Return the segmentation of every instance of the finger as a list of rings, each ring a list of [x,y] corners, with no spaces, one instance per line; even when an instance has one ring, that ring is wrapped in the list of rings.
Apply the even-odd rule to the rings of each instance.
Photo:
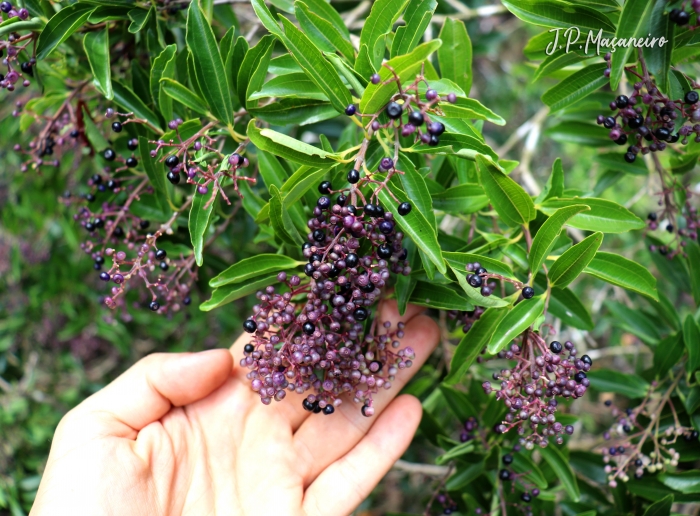
[[[296,430],[309,415],[309,412],[305,411],[302,406],[302,402],[306,397],[306,395],[302,395],[288,391],[283,402],[275,403],[273,407],[265,408],[268,410],[275,410],[282,416],[284,420],[288,421],[292,429],[292,432]],[[250,385],[249,381],[245,376],[249,370],[246,366],[239,362],[245,357],[243,350],[244,346],[250,342],[252,338],[249,334],[243,333],[234,343],[231,347],[230,351],[236,364],[241,364],[237,369],[240,379],[246,386],[249,389],[252,402],[261,404],[259,395],[250,389]]]
[[[306,491],[303,504],[305,514],[312,516],[319,516],[323,515],[338,516],[351,513],[370,493],[392,466],[407,449],[419,424],[422,413],[420,402],[412,396],[402,395],[394,400],[379,417],[366,435],[352,450],[325,469]]]
[[[185,406],[205,397],[225,382],[231,375],[233,363],[230,353],[224,349],[216,349],[202,352],[174,354],[156,353],[142,359],[106,387],[86,400],[75,409],[83,415],[93,414],[97,422],[107,425],[107,434],[135,438],[138,431],[147,425],[162,418],[174,406]]]
[[[440,335],[439,328],[432,319],[424,315],[417,315],[408,321],[404,330],[405,336],[402,340],[402,344],[413,348],[416,355],[412,368],[400,371],[393,382],[390,390],[382,390],[373,396],[373,406],[375,410],[375,417],[363,417],[359,405],[347,400],[339,406],[334,414],[328,417],[316,415],[306,420],[295,434],[294,445],[300,460],[300,472],[304,477],[306,485],[310,485],[325,468],[351,449],[363,438],[378,416],[411,378],[416,373],[438,344]],[[395,303],[387,303],[382,312],[382,318],[386,313],[389,318],[398,316]]]

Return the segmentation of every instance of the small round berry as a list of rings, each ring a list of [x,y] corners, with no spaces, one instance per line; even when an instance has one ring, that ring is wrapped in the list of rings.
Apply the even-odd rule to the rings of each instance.
[[[302,405],[304,409],[305,410],[310,412],[314,410],[314,403],[310,402],[307,397],[306,399],[303,400]]]
[[[318,229],[313,232],[312,236],[315,241],[318,242],[325,240],[326,236],[323,230]]]
[[[380,162],[379,169],[384,172],[390,170],[395,167],[394,166],[394,160],[388,157],[384,157]]]
[[[513,461],[513,456],[510,454],[505,454],[502,458],[502,462],[506,465],[510,465]]]
[[[138,162],[136,158],[134,157],[128,157],[126,161],[126,166],[130,168],[133,168],[137,166]]]
[[[431,134],[428,142],[429,147],[430,146],[435,146],[439,145],[439,138],[437,135],[433,134],[432,136]]]
[[[592,360],[590,356],[586,354],[586,355],[581,356],[580,360],[585,364],[592,365]]]
[[[634,118],[629,119],[627,123],[628,127],[632,129],[636,129],[641,128],[644,122],[644,118],[641,115]]]
[[[584,372],[580,371],[576,373],[573,378],[575,382],[580,384],[587,376]]]
[[[130,139],[127,144],[128,149],[132,151],[136,150],[138,147],[138,140],[136,139]]]
[[[411,111],[409,114],[408,119],[409,123],[416,127],[421,126],[424,122],[424,118],[423,114],[419,111]]]
[[[552,341],[549,347],[552,352],[556,354],[560,354],[563,349],[563,348],[562,344],[558,341]]]
[[[113,131],[117,133],[121,132],[123,129],[123,127],[121,123],[117,121],[114,121],[111,126]]]
[[[614,118],[612,117],[607,117],[603,122],[604,127],[608,129],[612,129],[615,125],[616,123]]]
[[[430,134],[438,136],[444,133],[445,129],[445,125],[440,122],[432,122],[428,125],[427,129]]]
[[[664,127],[660,127],[654,131],[654,135],[655,135],[657,139],[664,141],[668,140],[671,134],[669,130],[668,129]]]
[[[167,271],[169,268],[169,266],[167,262],[163,261],[161,262],[160,262],[159,266],[163,271]]]
[[[28,62],[25,62],[21,63],[20,67],[23,73],[33,76],[33,70],[31,64]]]
[[[511,476],[510,472],[506,469],[501,469],[499,472],[499,478],[503,481],[510,481],[511,477]]]
[[[92,194],[86,194],[85,197],[86,200],[90,203],[94,202],[96,199],[96,197]]]
[[[362,415],[366,417],[370,417],[374,415],[374,407],[372,407],[367,405],[363,405],[361,409],[361,411]]]
[[[387,260],[391,257],[393,253],[392,250],[389,245],[385,244],[382,244],[382,245],[378,247],[377,252],[378,257],[381,259]]]
[[[252,354],[255,348],[253,345],[249,343],[244,346],[244,353],[247,355]],[[248,332],[251,333],[253,332]]]
[[[448,102],[453,104],[457,102],[457,95],[454,93],[452,92],[447,95],[447,100]]]
[[[394,229],[394,225],[391,221],[385,220],[383,220],[378,226],[381,233],[385,235],[391,234]]]
[[[167,256],[167,252],[163,249],[158,249],[155,253],[155,255],[156,259],[160,260],[164,260]]]
[[[398,210],[399,215],[404,216],[408,215],[411,212],[412,206],[409,202],[404,202],[398,205],[397,212]]]
[[[179,172],[175,172],[171,170],[171,171],[168,172],[166,176],[169,181],[174,185],[175,185],[180,183],[181,177]]]
[[[624,160],[628,163],[632,163],[636,160],[636,156],[635,154],[631,152],[627,152],[624,156]]]
[[[386,113],[388,117],[393,120],[400,118],[403,112],[403,107],[396,102],[390,102],[386,108]]]
[[[356,184],[360,179],[360,173],[357,169],[353,169],[348,172],[347,177],[347,181],[351,184]]]
[[[671,224],[667,224],[666,228],[664,229],[670,233],[672,233],[674,230],[674,226]]]
[[[650,212],[647,217],[649,221],[656,221],[658,217],[657,213],[655,212]]]
[[[255,321],[251,319],[249,319],[244,322],[243,326],[244,330],[248,333],[254,333],[257,329],[257,325]],[[254,347],[253,346],[249,344],[248,346]],[[252,349],[249,351],[252,352]]]
[[[333,414],[335,410],[333,405],[331,404],[327,404],[323,409],[323,411],[324,415],[328,415]]]
[[[488,297],[493,294],[491,293],[493,292],[490,286],[485,285],[481,287],[480,291],[481,295],[485,297]]]
[[[178,156],[174,155],[172,155],[167,158],[166,157],[165,163],[169,168],[173,168],[179,164],[179,160]]]
[[[154,311],[154,312],[159,310],[160,306],[158,302],[156,301],[151,301],[149,305],[150,310]]]
[[[629,99],[630,98],[625,95],[621,95],[616,98],[615,103],[616,107],[620,109],[624,109],[625,108],[629,105]]]
[[[6,1],[4,1],[0,3],[0,11],[4,12],[5,13],[9,13],[12,9],[13,8],[12,4]]]
[[[330,198],[326,196],[323,196],[318,199],[317,204],[318,208],[322,210],[326,210],[331,207],[331,202]]]
[[[531,495],[528,493],[526,492],[521,494],[521,498],[524,502],[529,503],[532,499]]]
[[[106,272],[102,272],[99,276],[102,281],[108,281],[111,279],[109,274]]]
[[[345,262],[347,267],[349,268],[353,268],[357,266],[359,262],[359,258],[357,254],[348,254],[345,258]]]
[[[356,112],[356,106],[353,104],[351,104],[347,106],[345,110],[345,114],[348,116],[353,116]]]
[[[620,135],[620,137],[613,141],[618,145],[624,145],[626,144],[628,140],[627,135],[623,133],[623,134]]]
[[[308,335],[312,335],[314,333],[315,329],[315,325],[310,322],[307,322],[303,324],[302,329],[303,332]]]
[[[330,194],[330,190],[332,186],[330,181],[324,181],[319,185],[318,189],[319,193],[320,193],[324,195],[328,195]]]
[[[104,151],[103,155],[104,159],[108,161],[112,161],[116,158],[116,154],[114,150],[110,148]]]
[[[535,296],[534,295],[535,293],[533,288],[529,286],[527,286],[522,289],[522,295],[524,299],[530,299]]]
[[[347,200],[347,196],[343,195],[345,194],[341,194],[337,197],[336,202],[336,204],[342,207],[343,206],[344,206]]]
[[[684,99],[687,104],[693,104],[697,103],[700,99],[700,95],[695,91],[690,91],[685,94],[685,95]]]
[[[355,319],[359,321],[363,321],[367,319],[368,315],[369,315],[367,310],[363,307],[360,307],[355,310],[353,314]]]
[[[688,23],[690,19],[690,15],[688,12],[679,10],[675,8],[672,12],[673,14],[673,11],[678,11],[675,17],[676,18],[671,18],[677,25],[682,26],[688,24]]]
[[[470,286],[477,288],[481,287],[483,285],[483,281],[482,277],[476,274],[470,274],[467,280]]]
[[[436,90],[432,89],[428,89],[425,94],[425,96],[426,100],[431,101],[435,100],[438,96],[438,94]]]
[[[381,82],[381,78],[379,74],[376,73],[372,75],[370,79],[370,82],[375,85],[379,84]]]

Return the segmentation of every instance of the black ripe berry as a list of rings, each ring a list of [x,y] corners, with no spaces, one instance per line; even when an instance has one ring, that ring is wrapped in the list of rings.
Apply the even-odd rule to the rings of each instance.
[[[116,121],[114,122],[113,122],[111,126],[113,131],[117,133],[121,132],[123,128],[122,124],[120,122]]]
[[[641,115],[634,118],[628,120],[627,124],[629,128],[633,129],[637,129],[641,127],[644,123],[644,119]]]
[[[175,155],[170,155],[165,161],[166,167],[167,165],[170,169],[178,165],[179,163],[179,158]]]
[[[664,141],[668,140],[670,135],[670,131],[666,128],[664,127],[660,127],[654,131],[654,135],[655,135],[657,139]]]
[[[606,117],[603,123],[604,127],[610,129],[614,127],[615,125],[615,119],[612,117]]]
[[[330,194],[330,190],[332,186],[330,181],[324,181],[319,185],[318,189],[319,193],[320,193],[324,195],[328,195]]]
[[[472,287],[477,288],[481,287],[483,284],[483,279],[478,275],[476,274],[472,274],[468,276],[468,282]]]
[[[377,254],[380,259],[388,260],[392,255],[392,251],[390,247],[386,244],[382,244],[377,250]]]
[[[112,149],[106,149],[103,154],[104,159],[108,161],[112,161],[116,158],[116,154],[114,150]]]
[[[159,266],[163,271],[167,271],[169,268],[169,266],[167,262],[163,261],[159,264]]]
[[[151,301],[149,305],[150,310],[154,311],[154,312],[158,310],[160,307],[159,303],[156,301]]]
[[[132,139],[128,141],[127,146],[129,150],[133,151],[137,149],[138,147],[138,140],[136,139]]]
[[[353,116],[356,112],[356,106],[353,104],[351,104],[347,106],[345,110],[345,114],[348,116]]]
[[[161,260],[165,259],[167,255],[167,252],[163,249],[158,249],[155,254],[156,259]]]
[[[576,373],[573,378],[574,380],[575,381],[580,384],[587,376],[584,372],[580,371]]]
[[[347,177],[347,181],[351,184],[356,184],[360,179],[360,173],[357,169],[353,169],[348,172]]]
[[[315,271],[315,267],[310,263],[309,263],[305,265],[304,270],[305,274],[309,277],[311,277]]]
[[[532,499],[530,494],[526,492],[524,493],[522,493],[521,498],[524,502],[529,503]]]
[[[365,308],[361,307],[358,307],[354,312],[354,318],[358,321],[362,321],[366,320],[368,316],[368,312]]]
[[[689,22],[690,18],[690,14],[688,12],[675,9],[670,13],[673,14],[673,11],[678,11],[675,17],[670,19],[673,21],[678,25],[681,26],[685,25]]]
[[[621,95],[616,98],[615,104],[619,109],[623,109],[627,107],[629,102],[629,98],[625,95]]]
[[[522,289],[522,295],[524,299],[530,299],[535,296],[534,295],[535,293],[533,288],[529,286],[527,286]]]
[[[439,143],[439,138],[437,135],[433,134],[431,136],[430,134],[430,139],[428,145],[431,146],[437,146]]]
[[[329,415],[334,413],[334,409],[335,410],[333,405],[327,404],[323,409],[324,416],[325,415]]]
[[[253,333],[257,330],[257,326],[256,322],[251,319],[249,319],[244,322],[243,326],[244,330],[248,333]],[[253,347],[253,346],[249,344],[249,346]],[[252,353],[252,348],[251,351]]]
[[[667,224],[666,228],[665,229],[670,233],[672,233],[674,230],[674,226],[671,224]]]
[[[343,195],[345,194],[341,194],[337,197],[336,202],[336,204],[342,207],[343,206],[344,206],[347,200],[347,196]]]
[[[403,216],[407,215],[411,212],[412,206],[409,202],[404,202],[399,205],[397,210],[399,214],[399,215]]]
[[[502,458],[503,463],[506,465],[510,465],[513,461],[513,456],[510,454],[505,454]]]
[[[440,122],[431,122],[428,126],[428,132],[433,135],[438,136],[444,133],[445,129],[445,125]]]
[[[409,114],[408,119],[409,123],[415,126],[421,126],[424,122],[424,118],[423,114],[419,111],[413,111]]]
[[[511,477],[510,472],[506,469],[501,469],[499,472],[499,478],[503,481],[509,481]]]
[[[326,196],[323,196],[318,199],[317,204],[318,208],[322,210],[326,210],[331,206],[331,202],[330,198]]]
[[[386,108],[386,112],[387,116],[391,119],[396,119],[400,118],[403,112],[403,109],[401,105],[395,102],[390,102]]]
[[[563,348],[562,344],[558,341],[552,341],[549,347],[552,352],[556,354],[560,354],[563,349]]]
[[[669,143],[674,143],[678,142],[680,138],[680,134],[676,133],[677,134],[673,134],[668,138]]]
[[[656,221],[658,217],[656,212],[650,212],[647,218],[651,221]]]
[[[99,174],[95,174],[91,177],[93,184],[99,184],[102,182],[102,178]]]
[[[304,333],[308,335],[312,335],[316,329],[314,325],[310,322],[306,322],[305,324],[304,322],[302,329]]]
[[[312,236],[315,241],[320,242],[324,241],[325,239],[325,234],[322,230],[318,229],[317,229],[313,232]]]
[[[581,361],[585,364],[592,365],[592,360],[589,355],[584,355],[581,357]]]
[[[133,157],[129,157],[126,161],[126,165],[127,167],[132,168],[136,167],[138,163],[137,159]]]
[[[627,152],[624,156],[625,161],[628,163],[632,163],[636,160],[636,156],[635,154],[631,152]]]
[[[350,268],[353,268],[357,266],[359,262],[359,257],[355,254],[348,254],[345,258],[346,266]]]
[[[124,230],[119,226],[117,226],[113,231],[113,235],[116,237],[120,238],[124,236]]]
[[[628,139],[626,134],[623,134],[614,142],[618,145],[624,145],[627,143]]]
[[[700,99],[700,95],[695,91],[690,91],[686,93],[684,98],[685,102],[689,104],[693,104],[697,103]]]
[[[21,63],[21,68],[22,72],[29,75],[29,76],[33,76],[33,70],[31,64],[28,62],[25,62]]]
[[[167,174],[167,178],[171,183],[175,185],[180,183],[181,177],[179,172],[175,172],[171,170]]]
[[[90,203],[94,202],[96,198],[95,197],[93,194],[86,194],[85,197],[86,200]]]
[[[305,410],[310,412],[313,411],[314,407],[314,403],[310,402],[308,399],[304,399],[302,403],[302,405]]]
[[[244,353],[248,355],[249,354],[251,354],[254,350],[255,349],[253,345],[249,343],[244,346]]]

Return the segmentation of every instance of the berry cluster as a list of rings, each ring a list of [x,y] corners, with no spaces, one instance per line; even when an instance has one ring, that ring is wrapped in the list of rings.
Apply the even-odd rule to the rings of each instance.
[[[14,91],[17,83],[22,79],[22,85],[27,88],[31,83],[28,77],[32,77],[34,73],[33,67],[37,64],[34,57],[24,60],[20,59],[22,55],[26,55],[28,46],[32,44],[34,49],[36,36],[33,32],[25,35],[21,35],[17,32],[11,32],[8,36],[7,40],[0,40],[0,56],[2,58],[2,64],[8,68],[4,74],[0,73],[0,89],[5,89],[8,91]],[[29,12],[25,7],[17,8],[7,1],[2,1],[0,4],[0,11],[8,16],[8,18],[17,18],[20,20],[25,20],[29,18]]]
[[[683,227],[677,228],[674,223],[676,219],[675,213],[677,209],[672,195],[665,195],[658,203],[664,208],[659,212],[650,212],[647,217],[647,228],[651,231],[655,231],[662,228],[667,232],[673,235],[673,240],[663,245],[650,244],[649,249],[652,253],[657,251],[671,259],[681,252],[683,248],[687,245],[687,240],[698,241],[698,228],[700,228],[700,219],[698,216],[698,210],[689,203],[693,193],[686,189],[686,201],[684,207],[679,212],[679,221],[682,222]]]
[[[499,470],[498,475],[499,480],[503,483],[503,496],[505,496],[505,485],[509,482],[511,489],[511,493],[514,493],[518,484],[519,484],[522,491],[520,495],[521,502],[528,504],[540,495],[540,490],[524,478],[526,474],[518,473],[511,469],[511,465],[514,460],[514,456],[509,453],[502,455],[501,460],[504,467]],[[526,516],[533,516],[533,508],[529,505],[523,505],[516,503],[511,503],[511,505],[518,509]],[[482,516],[488,516],[492,514],[491,512],[485,512],[480,507],[474,508],[474,514]],[[504,515],[506,512],[506,503],[504,497],[501,500],[501,505]],[[520,446],[516,445],[513,450],[515,452],[520,452]]]
[[[674,8],[669,13],[669,20],[679,26],[683,26],[690,25],[688,27],[691,31],[699,26],[697,14],[698,16],[700,13],[700,0],[692,0],[690,3],[691,12],[684,11],[685,3],[684,1],[681,8]],[[694,24],[689,25],[693,13],[696,15],[696,20]]]
[[[260,302],[254,308],[254,315],[244,323],[244,329],[253,335],[240,364],[251,369],[248,374],[253,390],[259,393],[263,403],[268,404],[274,399],[280,402],[285,396],[285,389],[301,393],[314,390],[302,403],[306,410],[331,414],[342,402],[340,395],[350,392],[354,401],[362,404],[362,415],[373,416],[372,396],[380,389],[389,389],[398,371],[412,365],[413,351],[409,348],[395,351],[403,334],[403,323],[394,331],[390,331],[390,323],[385,323],[383,332],[378,332],[378,320],[371,318],[371,310],[378,300],[392,273],[410,274],[406,249],[402,247],[403,234],[397,231],[392,215],[377,204],[368,203],[361,207],[348,202],[348,197],[342,193],[333,202],[327,194],[321,196],[308,223],[310,232],[301,252],[309,260],[303,270],[309,281],[303,282],[299,276],[288,277],[283,271],[277,278],[283,285],[281,294],[272,286],[256,294]],[[323,181],[318,189],[323,195],[331,191],[331,184]]]
[[[487,297],[491,295],[496,286],[496,282],[489,282],[488,279],[494,279],[511,283],[516,288],[521,290],[521,294],[524,299],[531,299],[535,293],[533,288],[523,283],[513,279],[507,278],[499,274],[490,273],[478,262],[466,264],[466,269],[469,273],[466,277],[467,283],[474,288],[479,288],[482,296]]]
[[[628,482],[630,473],[637,479],[642,478],[645,472],[652,473],[663,471],[669,466],[677,467],[680,455],[672,446],[680,437],[690,444],[698,441],[698,432],[692,428],[681,425],[673,411],[675,423],[660,430],[658,424],[664,405],[673,403],[667,396],[663,396],[657,405],[651,404],[649,395],[641,405],[633,409],[622,410],[614,406],[610,399],[604,402],[607,407],[612,407],[611,412],[616,421],[603,436],[607,442],[601,449],[603,456],[609,486],[615,488],[618,480]]]
[[[464,443],[474,439],[476,437],[474,432],[477,432],[479,427],[478,422],[475,417],[472,416],[467,419],[464,424],[464,429],[460,433],[460,442]]]
[[[496,390],[497,399],[503,400],[509,411],[504,421],[495,427],[496,433],[506,433],[517,426],[521,444],[531,450],[535,444],[545,448],[552,437],[557,444],[563,444],[563,434],[572,435],[574,428],[570,425],[565,426],[556,420],[555,413],[559,403],[556,398],[573,399],[583,396],[590,385],[585,373],[591,369],[592,361],[588,355],[577,358],[578,353],[572,342],[568,341],[563,345],[558,341],[552,341],[548,347],[543,339],[536,333],[528,330],[524,333],[520,344],[513,343],[508,350],[499,352],[497,358],[518,361],[512,369],[503,369],[493,374],[493,379],[500,382],[500,390],[494,389],[490,381],[484,382],[482,386],[487,395]],[[528,423],[532,433],[524,437]],[[568,356],[561,355],[563,351],[568,351]]]
[[[486,309],[482,307],[475,307],[475,309],[470,311],[457,311],[455,310],[447,311],[447,318],[452,321],[455,321],[455,326],[461,326],[463,332],[466,333],[470,330],[473,325],[481,316]]]
[[[442,506],[441,514],[448,515],[458,512],[459,508],[456,502],[451,498],[447,492],[443,492],[445,493],[440,493],[435,496],[434,500]],[[432,500],[426,512],[432,508]]]
[[[630,163],[634,162],[640,153],[644,155],[665,150],[669,144],[679,142],[684,145],[688,143],[690,136],[694,135],[694,142],[700,142],[700,95],[695,91],[688,91],[682,99],[671,99],[659,91],[651,79],[646,80],[633,70],[629,70],[643,79],[634,84],[634,90],[631,96],[619,95],[609,106],[615,112],[612,116],[599,115],[596,122],[609,130],[609,137],[618,145],[629,145],[623,159]],[[691,80],[691,84],[694,88],[698,86]]]

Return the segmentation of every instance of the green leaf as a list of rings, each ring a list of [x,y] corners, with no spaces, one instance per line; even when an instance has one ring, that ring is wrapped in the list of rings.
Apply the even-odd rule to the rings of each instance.
[[[432,197],[434,209],[457,215],[475,213],[488,206],[489,200],[485,193],[483,188],[478,184],[462,184],[447,189],[439,193],[434,193]]]
[[[143,119],[147,121],[149,126],[154,130],[158,132],[162,132],[159,119],[131,89],[117,81],[113,81],[112,84],[115,102],[127,111],[133,113],[135,117]]]
[[[327,96],[317,87],[316,83],[310,80],[306,74],[302,73],[290,73],[273,78],[265,83],[260,90],[247,96],[249,100],[256,100],[262,98],[276,97],[277,98],[297,98],[312,99],[324,101],[328,100]]]
[[[438,107],[444,117],[449,118],[459,118],[485,120],[500,126],[505,125],[505,120],[495,113],[481,104],[478,100],[466,98],[457,98],[456,103],[444,102],[439,102]],[[444,47],[440,47],[441,51]]]
[[[143,30],[145,26],[149,20],[152,10],[150,9],[134,8],[136,9],[132,9],[128,12],[128,16],[131,21],[128,30],[130,33],[135,34]]]
[[[45,28],[45,25],[43,21],[37,18],[29,20],[22,21],[16,16],[6,20],[0,24],[0,37],[12,32],[16,32],[28,30],[33,31]]]
[[[372,6],[370,13],[364,22],[360,36],[359,47],[366,46],[368,50],[369,62],[377,70],[381,64],[385,48],[384,35],[392,31],[393,25],[397,20],[408,2],[408,0],[375,0]]]
[[[615,27],[605,15],[590,8],[558,0],[503,0],[503,4],[512,13],[523,21],[536,25],[559,28],[578,27],[582,33],[592,30],[595,35],[601,30],[610,33],[615,33]]]
[[[251,0],[251,3],[258,18],[265,28],[271,33],[280,38],[284,36],[284,34],[279,24],[275,19],[265,4],[264,0]]]
[[[410,274],[407,276],[402,274],[397,277],[395,288],[395,291],[399,314],[404,315],[410,297],[417,283],[417,280],[415,276]],[[408,251],[408,263],[414,263],[417,258],[416,247],[410,240],[405,242],[405,247]]]
[[[245,57],[239,68],[236,81],[238,97],[242,105],[246,106],[250,95],[262,87],[268,69],[275,40],[272,35],[266,35],[253,47],[246,52]]]
[[[650,345],[656,345],[661,338],[659,323],[647,314],[638,309],[633,309],[621,303],[613,301],[607,300],[603,303],[611,312],[613,316],[611,322],[622,329],[639,337],[641,340]]]
[[[165,120],[170,120],[173,118],[171,97],[167,95],[162,95],[163,89],[160,81],[162,77],[172,78],[175,72],[177,45],[173,44],[167,46],[153,61],[150,72],[149,82],[151,95],[154,105],[158,107]]]
[[[626,0],[620,17],[615,35],[618,40],[627,39],[634,37],[643,37],[647,36],[649,19],[655,2],[648,0]],[[617,89],[623,74],[625,64],[634,48],[633,44],[617,48],[612,54],[610,77],[610,85],[613,90]]]
[[[677,333],[666,338],[660,341],[654,350],[653,362],[655,372],[658,378],[664,379],[669,370],[676,364],[681,357],[684,351],[683,340],[683,334]],[[689,316],[693,324],[692,317]]]
[[[588,265],[584,272],[609,283],[634,291],[658,301],[657,282],[653,275],[644,267],[633,261],[613,253],[602,252],[598,252],[595,257]]]
[[[527,223],[535,218],[536,212],[532,200],[522,187],[502,172],[499,166],[487,157],[482,155],[477,155],[476,159],[480,182],[495,209],[504,223],[511,227]]]
[[[487,308],[481,316],[461,339],[452,357],[449,375],[442,381],[449,386],[458,383],[488,343],[502,319],[509,311],[504,308]]]
[[[483,474],[485,470],[484,460],[476,463],[466,465],[458,468],[454,475],[449,478],[445,485],[446,490],[451,491],[459,491],[468,485]]]
[[[250,107],[246,108],[250,114],[273,125],[285,126],[300,125],[305,125],[318,122],[332,118],[337,117],[337,112],[333,106],[327,102],[309,99],[302,99],[289,98],[285,99],[281,99],[258,108]]]
[[[284,206],[282,197],[278,189],[275,185],[270,185],[269,188],[271,194],[269,211],[271,223],[276,235],[285,243],[293,247],[303,245],[303,240],[292,221],[289,213]]]
[[[169,97],[179,102],[193,111],[202,115],[207,115],[208,111],[207,107],[203,100],[199,97],[190,89],[175,80],[168,78],[163,78],[160,82],[163,92]]]
[[[534,323],[542,314],[544,310],[545,300],[545,295],[534,298],[530,300],[525,300],[516,305],[512,310],[510,310],[500,323],[493,335],[487,349],[490,354],[495,355],[511,343],[511,341]]]
[[[478,411],[473,405],[468,394],[453,388],[443,383],[439,387],[440,391],[445,399],[448,407],[456,418],[460,421],[465,421],[470,417],[478,416]]]
[[[580,501],[580,493],[576,477],[567,459],[555,445],[551,445],[539,450],[541,456],[549,465],[555,473],[555,477],[559,479],[570,499],[574,502]]]
[[[654,49],[648,48],[643,49],[644,56],[649,70],[654,75],[656,86],[663,92],[667,92],[669,83],[669,71],[672,59],[674,44],[674,35],[675,25],[665,11],[668,4],[665,0],[655,0],[651,14],[647,32],[657,37],[663,36],[667,41],[666,45]],[[673,59],[674,63],[678,64],[676,59]]]
[[[670,494],[665,497],[649,506],[644,513],[644,516],[670,516],[672,507],[674,500],[673,494]]]
[[[515,472],[520,474],[526,480],[532,483],[540,489],[545,489],[548,487],[548,483],[540,469],[529,456],[522,453],[516,453],[512,454],[513,459],[512,467]]]
[[[392,44],[390,58],[410,53],[420,42],[431,20],[433,14],[437,6],[437,0],[410,0],[403,17],[405,25],[397,28]]]
[[[448,264],[456,271],[462,271],[463,275],[467,274],[466,269],[466,264],[471,263],[478,262],[490,272],[502,275],[508,277],[514,277],[513,271],[509,265],[498,260],[485,256],[477,254],[458,252],[443,252],[443,255]]]
[[[550,217],[558,209],[569,206],[582,204],[591,207],[590,211],[580,213],[571,218],[568,223],[572,227],[589,231],[600,231],[606,233],[621,233],[645,227],[645,223],[627,209],[615,202],[603,199],[574,197],[570,198],[548,199],[537,208]]]
[[[473,161],[475,161],[477,154],[484,154],[494,160],[497,159],[495,152],[479,138],[465,134],[449,133],[446,132],[441,135],[439,144],[435,147],[424,144],[417,144],[410,148],[404,150],[411,152],[426,154],[444,153],[445,154],[453,153],[457,156]],[[448,121],[452,119],[442,118],[442,121]]]
[[[141,159],[141,163],[145,171],[154,190],[157,202],[163,212],[166,213],[172,209],[172,204],[169,197],[169,192],[166,185],[166,175],[163,169],[163,165],[150,156],[149,146],[147,137],[139,136],[139,150]]]
[[[439,36],[443,43],[438,52],[438,61],[442,77],[446,78],[451,80],[459,86],[467,93],[470,91],[472,82],[472,45],[464,22],[446,17]]]
[[[284,199],[284,206],[288,207],[300,199],[312,187],[318,184],[319,182],[328,172],[328,168],[315,169],[305,166],[301,166],[282,186],[280,191]]]
[[[96,8],[96,6],[80,3],[76,3],[63,8],[53,16],[46,25],[39,36],[36,48],[36,60],[43,60],[49,56],[57,47],[67,39],[79,28],[84,24],[89,16]],[[17,30],[16,25],[14,25],[13,30]]]
[[[700,470],[691,470],[675,473],[663,473],[658,477],[661,482],[668,487],[676,491],[686,494],[695,494],[700,493]]]
[[[350,93],[343,83],[335,68],[325,59],[323,55],[303,33],[285,18],[281,18],[285,31],[283,35],[279,36],[293,57],[311,80],[325,93],[336,111],[342,113],[352,101]]]
[[[590,210],[590,208],[584,205],[574,205],[557,210],[551,215],[539,229],[533,240],[528,258],[531,272],[536,274],[543,262],[552,250],[563,227],[570,218],[581,212]]]
[[[334,160],[338,159],[338,155],[323,150],[295,139],[284,134],[268,129],[260,129],[255,126],[255,118],[248,123],[247,134],[251,141],[257,148],[283,158],[305,165],[319,167],[330,166],[334,164]]]
[[[445,310],[454,310],[465,311],[469,309],[473,306],[466,297],[461,295],[452,288],[442,285],[418,281],[410,297],[410,303],[427,307]]]
[[[210,286],[216,288],[226,285],[245,282],[256,277],[293,269],[305,264],[307,262],[298,261],[284,255],[276,254],[259,254],[252,257],[241,260],[232,265],[209,281]]]
[[[210,201],[210,195],[202,195],[194,192],[188,220],[188,226],[196,263],[201,267],[203,263],[203,256],[204,236],[209,224],[216,200]]]
[[[411,200],[413,207],[421,212],[430,224],[434,232],[437,233],[437,224],[433,208],[432,199],[424,178],[416,171],[412,162],[403,154],[399,154],[397,168],[405,173],[400,178],[400,179],[407,197]]]
[[[540,203],[551,198],[555,198],[562,197],[564,192],[564,176],[562,164],[560,158],[556,158],[553,164],[551,175],[549,177],[544,189],[537,198],[535,202]]]
[[[379,193],[379,198],[382,205],[393,214],[396,222],[403,233],[411,238],[417,246],[436,266],[439,272],[443,274],[446,272],[446,268],[436,233],[424,215],[414,208],[409,214],[403,216],[399,215],[397,210],[398,205],[387,192],[384,187]],[[392,192],[401,203],[409,200],[407,196],[396,183],[395,179],[391,179],[390,186]],[[377,184],[371,184],[372,188],[377,188]]]
[[[277,282],[277,274],[273,274],[253,281],[242,284],[238,283],[226,285],[216,289],[213,291],[210,299],[202,303],[199,308],[203,311],[210,311],[216,308],[246,296]]]
[[[589,236],[563,253],[555,262],[550,269],[548,276],[552,285],[561,288],[565,287],[578,277],[579,275],[593,259],[603,240],[603,234],[598,232]]]
[[[441,40],[433,40],[418,46],[409,54],[392,58],[386,64],[395,71],[402,83],[414,80],[417,73],[419,73],[424,61],[441,46]],[[394,76],[387,67],[382,67],[378,72],[382,81],[376,85],[369,83],[362,97],[359,106],[360,112],[364,114],[374,114],[381,110],[384,106],[396,92],[396,83],[383,83]]]
[[[193,58],[195,77],[202,91],[202,96],[207,103],[212,114],[220,121],[230,127],[233,123],[233,109],[224,64],[212,29],[200,7],[199,0],[194,0],[188,10],[187,22],[186,41]]]
[[[556,52],[546,57],[540,64],[532,80],[535,82],[552,73],[579,62],[585,58],[573,51],[570,52],[560,53]]]
[[[596,91],[608,82],[608,78],[603,73],[607,67],[607,63],[597,63],[586,67],[571,74],[556,85],[545,92],[542,96],[542,101],[549,106],[552,112],[557,111],[574,103]]]
[[[469,299],[473,301],[475,305],[485,307],[504,307],[509,305],[508,302],[493,295],[487,297],[480,294],[480,289],[472,287],[467,283],[464,266],[459,265],[454,261],[450,261],[448,264],[457,281]]]
[[[440,465],[445,464],[457,458],[472,452],[474,451],[474,442],[465,442],[459,444],[455,446],[445,453],[441,455],[436,458],[436,464]]]
[[[338,51],[349,59],[354,60],[355,52],[354,48],[348,38],[343,37],[332,23],[311,11],[306,3],[299,0],[295,1],[295,14],[302,30],[316,45],[320,50],[328,52],[333,52]],[[317,0],[317,4],[322,3],[332,9],[324,0]]]
[[[649,388],[649,384],[639,376],[635,375],[622,373],[617,371],[606,369],[598,369],[587,372],[591,385],[600,392],[614,392],[632,398],[643,398],[646,394]]]
[[[686,369],[689,375],[700,368],[700,330],[692,315],[688,314],[684,322],[683,329],[683,336],[688,354]]]
[[[333,26],[334,29],[345,39],[349,41],[350,39],[350,33],[345,23],[339,13],[334,9],[330,3],[325,0],[302,0],[307,7],[308,11],[322,18]],[[351,58],[352,55],[346,57]]]
[[[685,249],[688,257],[687,261],[690,274],[690,279],[692,294],[696,305],[700,305],[700,245],[696,242],[690,241]]]
[[[114,95],[112,88],[111,75],[111,69],[109,55],[109,37],[107,29],[97,31],[88,32],[83,39],[83,44],[94,79],[95,87],[110,101]]]

